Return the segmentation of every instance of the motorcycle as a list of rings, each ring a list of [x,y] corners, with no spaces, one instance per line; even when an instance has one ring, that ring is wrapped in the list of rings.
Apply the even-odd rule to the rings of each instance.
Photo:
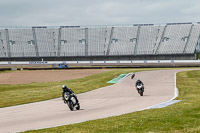
[[[139,96],[143,96],[144,90],[144,88],[143,84],[139,84],[136,86],[138,93],[141,95]]]
[[[74,110],[74,106],[78,111],[80,108],[80,104],[78,103],[77,102],[76,98],[68,92],[65,92],[64,95],[64,102],[68,104],[68,106],[72,112]]]

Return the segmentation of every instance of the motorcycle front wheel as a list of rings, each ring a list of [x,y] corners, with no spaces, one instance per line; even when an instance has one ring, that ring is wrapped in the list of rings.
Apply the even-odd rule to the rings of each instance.
[[[71,111],[75,110],[74,109],[73,102],[72,101],[68,101],[68,105]]]

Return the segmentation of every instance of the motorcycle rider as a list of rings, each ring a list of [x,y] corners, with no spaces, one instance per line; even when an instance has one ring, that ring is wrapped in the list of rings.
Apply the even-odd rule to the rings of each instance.
[[[65,85],[63,85],[62,88],[63,89],[62,93],[62,97],[64,101],[65,104],[66,102],[64,96],[65,91],[66,92],[69,92],[71,96],[73,96],[76,100],[77,101],[77,105],[79,105],[79,102],[76,95],[75,95],[73,90],[72,90]]]
[[[131,77],[132,80],[135,76],[135,73],[133,73]]]
[[[136,81],[135,87],[136,85],[136,89],[138,85],[142,85],[143,86],[143,90],[144,90],[144,86],[143,82],[139,79]]]

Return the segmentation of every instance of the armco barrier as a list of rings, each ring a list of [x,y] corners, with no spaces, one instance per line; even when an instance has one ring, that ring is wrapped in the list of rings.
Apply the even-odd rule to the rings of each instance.
[[[26,65],[31,64],[29,65],[34,64],[58,64],[62,63],[71,64],[156,64],[169,63],[173,64],[174,63],[200,63],[200,60],[130,60],[124,61],[117,60],[113,61],[26,61],[22,62],[12,61],[4,62],[0,62],[0,65]]]

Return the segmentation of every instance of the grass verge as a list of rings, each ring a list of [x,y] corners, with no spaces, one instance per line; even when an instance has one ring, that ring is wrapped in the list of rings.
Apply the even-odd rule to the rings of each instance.
[[[107,132],[114,133],[121,132],[125,133],[146,132],[150,133],[157,132],[163,132],[161,133],[170,132],[180,133],[185,132],[200,132],[200,97],[199,99],[200,93],[200,71],[184,71],[186,72],[181,72],[177,74],[177,86],[179,89],[179,97],[176,99],[183,100],[176,104],[160,109],[153,109],[142,111],[132,113],[119,116],[96,120],[89,121],[77,124],[56,127],[54,128],[49,128],[40,130],[30,131],[25,132],[28,133],[33,133],[40,132],[45,133],[54,132],[61,132],[76,133],[74,132],[83,133],[98,133]]]

